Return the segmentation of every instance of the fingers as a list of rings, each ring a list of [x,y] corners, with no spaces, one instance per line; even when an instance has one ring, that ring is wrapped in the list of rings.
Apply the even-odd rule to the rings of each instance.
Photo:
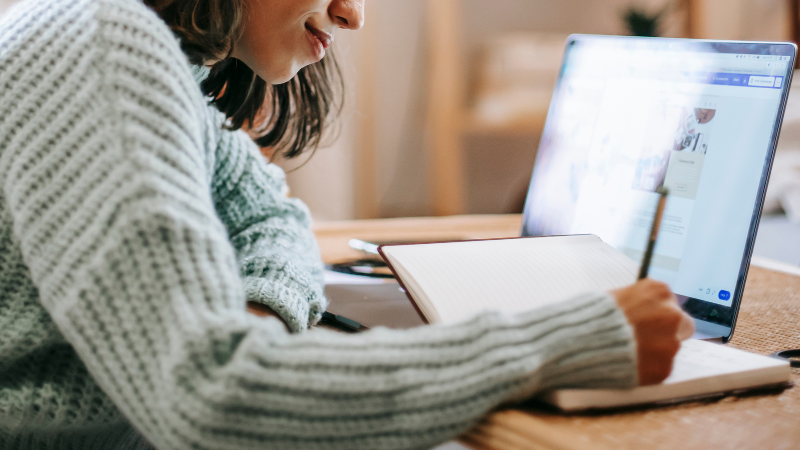
[[[649,280],[653,282],[646,284],[651,291],[651,295],[669,303],[674,309],[676,314],[680,314],[680,321],[677,328],[677,336],[680,341],[688,339],[695,333],[695,324],[693,318],[683,311],[678,304],[677,299],[666,284]]]
[[[694,332],[694,322],[679,306],[676,298],[666,284],[649,279],[640,281],[634,285],[612,292],[634,331],[637,347],[639,380],[641,385],[658,384],[668,377],[672,370],[674,358],[681,346],[681,341],[690,337]]]
[[[674,358],[681,346],[681,341],[678,334],[683,315],[670,302],[657,307],[647,319],[639,321],[634,325],[637,348],[639,381],[641,385],[657,384],[667,378],[671,372]]]
[[[680,347],[679,341],[675,340],[671,342],[666,342],[659,345],[651,345],[647,347],[647,357],[640,359],[638,364],[639,384],[643,386],[661,383],[670,375],[673,367],[674,358]]]

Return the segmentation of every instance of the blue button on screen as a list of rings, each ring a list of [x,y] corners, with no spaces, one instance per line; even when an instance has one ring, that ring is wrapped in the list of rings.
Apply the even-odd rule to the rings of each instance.
[[[729,300],[731,296],[730,292],[723,290],[722,289],[719,293],[719,299],[722,300]]]

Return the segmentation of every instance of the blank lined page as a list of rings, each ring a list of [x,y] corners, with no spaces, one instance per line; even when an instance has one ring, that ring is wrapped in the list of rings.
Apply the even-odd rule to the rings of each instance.
[[[695,379],[764,368],[786,365],[786,361],[767,357],[724,346],[698,340],[690,340],[683,343],[679,352],[676,356],[673,371],[663,384],[675,384]]]
[[[594,235],[456,242],[451,243],[386,246],[383,251],[417,301],[427,302],[436,310],[438,321],[450,323],[468,318],[483,310],[500,310],[516,312],[532,309],[570,298],[575,295],[591,291],[604,291],[634,283],[638,265],[626,256],[604,243]],[[427,314],[432,323],[437,319]]]

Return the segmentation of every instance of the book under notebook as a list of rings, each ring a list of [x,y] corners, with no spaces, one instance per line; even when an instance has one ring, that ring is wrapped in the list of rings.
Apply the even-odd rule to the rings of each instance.
[[[768,387],[785,387],[790,381],[791,369],[788,361],[750,353],[719,344],[697,340],[688,340],[683,342],[681,348],[676,356],[672,373],[665,381],[657,385],[643,386],[631,389],[565,389],[549,392],[539,398],[565,412],[615,408],[664,403],[673,403],[733,393],[737,391]]]

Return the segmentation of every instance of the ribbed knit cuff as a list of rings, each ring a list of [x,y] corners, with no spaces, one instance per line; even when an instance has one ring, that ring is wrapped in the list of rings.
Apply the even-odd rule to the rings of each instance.
[[[546,349],[542,354],[544,360],[535,359],[529,362],[533,371],[538,365],[539,371],[520,388],[520,392],[514,393],[509,400],[527,398],[530,393],[570,387],[591,388],[634,388],[638,383],[636,344],[632,328],[613,297],[605,293],[589,293],[576,298],[569,302],[547,308],[545,316],[542,309],[523,314],[520,318],[524,321],[537,317],[559,316],[559,327],[547,330],[548,335],[541,338],[541,348]]]
[[[284,321],[292,332],[297,333],[305,330],[319,322],[328,302],[322,293],[316,290],[301,292],[276,283],[267,279],[256,277],[245,277],[242,282],[247,300],[266,305],[276,312]]]

